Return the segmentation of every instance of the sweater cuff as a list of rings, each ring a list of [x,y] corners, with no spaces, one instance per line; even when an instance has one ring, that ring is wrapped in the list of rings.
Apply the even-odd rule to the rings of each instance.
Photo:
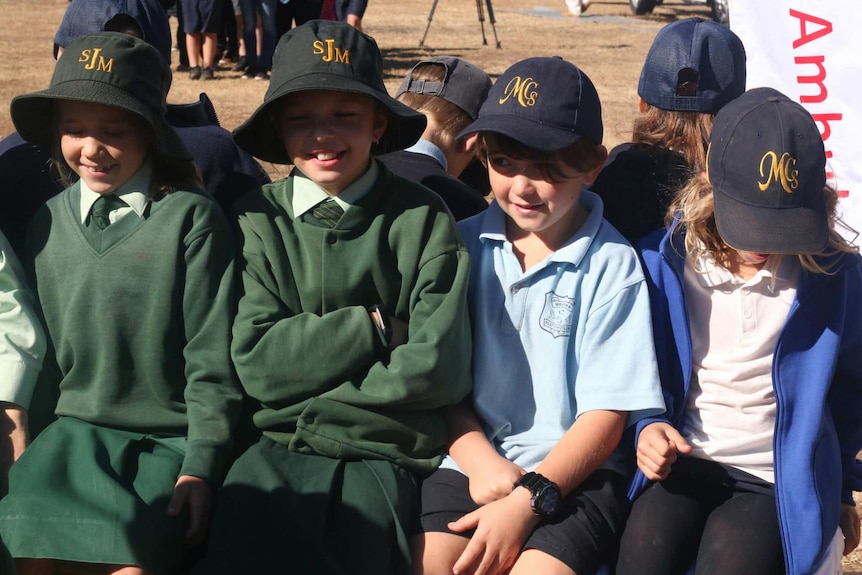
[[[227,450],[225,446],[215,445],[206,441],[198,440],[188,442],[182,467],[179,476],[188,475],[198,477],[206,480],[215,487],[221,486],[226,470]]]

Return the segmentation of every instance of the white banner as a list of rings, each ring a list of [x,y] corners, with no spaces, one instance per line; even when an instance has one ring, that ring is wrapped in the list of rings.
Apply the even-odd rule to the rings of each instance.
[[[740,36],[747,51],[747,88],[771,86],[804,105],[818,123],[827,153],[827,174],[830,184],[838,190],[841,198],[839,208],[845,223],[862,233],[862,0],[732,0],[730,4],[731,29]]]

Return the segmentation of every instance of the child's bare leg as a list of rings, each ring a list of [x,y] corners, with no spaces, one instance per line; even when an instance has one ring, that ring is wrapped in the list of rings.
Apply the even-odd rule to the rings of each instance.
[[[530,575],[538,573],[545,575],[577,575],[574,571],[561,561],[542,551],[535,549],[527,549],[522,552],[512,568],[509,572],[509,575]]]
[[[414,567],[414,575],[451,575],[453,567],[469,542],[468,538],[441,532],[429,532],[414,537],[411,541],[411,545]]]

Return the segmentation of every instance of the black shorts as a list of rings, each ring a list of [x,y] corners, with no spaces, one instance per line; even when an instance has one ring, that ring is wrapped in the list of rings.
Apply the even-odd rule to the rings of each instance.
[[[181,0],[183,21],[183,30],[186,34],[205,33],[215,33],[219,31],[222,23],[222,4],[221,0]]]
[[[591,575],[609,559],[615,547],[625,519],[627,480],[623,475],[607,470],[598,470],[565,498],[563,512],[551,523],[544,523],[535,529],[527,541],[525,547],[539,550],[563,562],[579,575]],[[422,510],[420,520],[422,532],[443,532],[470,538],[473,532],[456,533],[449,530],[446,525],[479,508],[470,497],[468,479],[462,473],[449,469],[439,469],[422,482],[421,503]]]

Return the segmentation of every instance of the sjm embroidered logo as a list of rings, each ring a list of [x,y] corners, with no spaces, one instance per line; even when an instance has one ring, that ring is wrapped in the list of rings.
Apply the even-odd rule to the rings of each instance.
[[[779,157],[775,151],[769,151],[761,158],[760,165],[760,174],[761,178],[766,178],[765,181],[759,181],[758,186],[761,191],[765,191],[773,182],[778,182],[786,193],[792,193],[798,186],[798,172],[795,168],[797,160],[791,156],[786,152]]]
[[[516,76],[509,81],[504,90],[504,96],[497,102],[502,105],[511,98],[515,98],[519,105],[523,107],[531,107],[535,105],[537,100],[539,84],[531,77],[523,78]]]
[[[349,49],[341,49],[335,46],[335,39],[329,39],[313,41],[313,55],[322,55],[321,59],[325,62],[334,62],[350,65],[350,53]]]
[[[112,69],[114,61],[112,57],[106,60],[102,53],[102,48],[96,48],[94,49],[83,49],[79,58],[78,62],[85,64],[84,69],[89,70],[95,70],[108,73],[112,73]]]
[[[545,304],[539,319],[541,328],[555,337],[566,336],[570,335],[574,302],[574,298],[558,295],[553,292],[548,292],[545,296]]]

